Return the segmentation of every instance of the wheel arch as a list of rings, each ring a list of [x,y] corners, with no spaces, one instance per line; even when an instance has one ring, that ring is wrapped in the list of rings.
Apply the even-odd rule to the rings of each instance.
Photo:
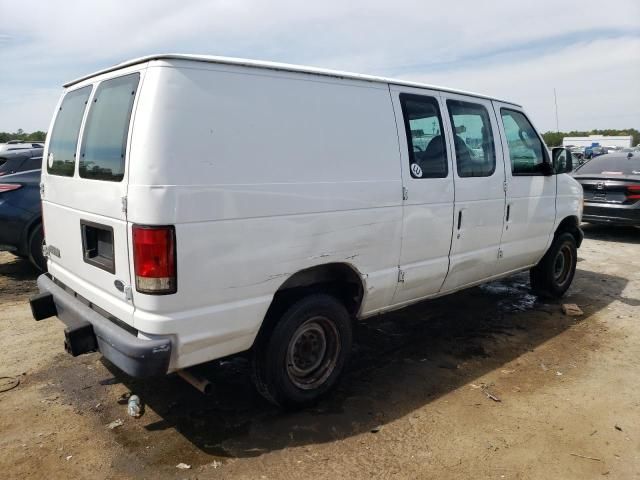
[[[22,231],[20,242],[20,251],[27,253],[29,252],[29,241],[32,233],[38,225],[42,225],[42,215],[38,214],[28,221]]]
[[[254,346],[268,335],[288,306],[305,296],[315,293],[326,293],[338,298],[345,306],[351,317],[355,319],[360,310],[364,296],[365,288],[363,278],[353,265],[347,263],[337,262],[318,265],[301,270],[288,277],[276,291],[254,342]]]
[[[564,218],[558,225],[555,232],[556,237],[561,234],[566,232],[574,236],[576,242],[576,246],[579,248],[582,242],[584,236],[582,231],[580,227],[580,223],[578,217],[574,215],[572,215]]]

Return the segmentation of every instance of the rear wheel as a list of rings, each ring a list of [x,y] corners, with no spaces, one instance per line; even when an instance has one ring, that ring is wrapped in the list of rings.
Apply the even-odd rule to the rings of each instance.
[[[556,298],[560,298],[570,286],[575,274],[577,259],[577,250],[575,238],[569,233],[562,233],[555,238],[551,246],[541,261],[530,272],[530,279],[532,288],[536,294],[547,297]]]
[[[44,240],[43,228],[41,224],[39,224],[34,227],[29,236],[29,245],[28,243],[29,258],[30,262],[40,271],[46,271],[47,267],[45,258],[42,251]]]
[[[352,337],[351,322],[346,308],[334,297],[324,294],[314,294],[299,300],[286,310],[269,335],[256,344],[253,359],[253,376],[257,389],[266,399],[275,404],[287,408],[299,408],[313,403],[336,384],[344,368],[350,354]]]

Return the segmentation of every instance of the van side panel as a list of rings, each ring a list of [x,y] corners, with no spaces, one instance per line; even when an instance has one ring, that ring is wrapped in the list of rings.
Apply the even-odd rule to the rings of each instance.
[[[178,334],[173,368],[180,368],[250,348],[276,290],[293,274],[305,268],[333,262],[350,263],[361,275],[366,292],[361,316],[389,305],[397,283],[402,217],[402,190],[397,132],[387,84],[325,78],[299,73],[268,71],[235,66],[207,65],[183,61],[150,63],[140,97],[131,154],[128,197],[130,224],[175,224],[177,241],[178,293],[167,296],[153,296],[134,293],[134,327],[148,334]]]

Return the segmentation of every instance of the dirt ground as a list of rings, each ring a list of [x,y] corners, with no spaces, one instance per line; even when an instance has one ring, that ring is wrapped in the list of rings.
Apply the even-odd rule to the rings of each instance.
[[[376,318],[358,326],[353,360],[339,388],[313,409],[288,414],[271,407],[253,391],[243,358],[204,366],[200,372],[215,383],[215,393],[207,398],[176,376],[150,381],[132,380],[95,354],[72,358],[63,351],[63,326],[57,319],[33,322],[26,299],[34,292],[36,275],[27,262],[6,253],[0,254],[0,376],[19,378],[19,386],[0,394],[0,477],[5,478],[222,478],[246,479],[327,478],[541,479],[640,478],[640,230],[585,226],[586,238],[580,251],[575,282],[563,302],[577,303],[586,314],[576,319],[563,315],[560,302],[542,302],[530,293],[527,275],[520,275]],[[122,396],[132,391],[140,396],[146,408],[140,419],[129,418]],[[120,418],[124,425],[110,430],[106,425]],[[12,380],[0,378],[0,391],[7,388]],[[190,465],[190,469],[177,469],[179,463]]]

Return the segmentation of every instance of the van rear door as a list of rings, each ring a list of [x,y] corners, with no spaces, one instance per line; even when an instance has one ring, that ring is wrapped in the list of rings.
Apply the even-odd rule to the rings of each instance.
[[[45,163],[43,170],[43,211],[48,267],[50,274],[90,302],[123,321],[132,323],[133,305],[130,293],[131,286],[126,209],[127,181],[127,154],[131,136],[130,127],[137,93],[141,80],[141,72],[129,73],[125,75],[119,74],[67,92],[62,99],[53,123],[45,152]]]

